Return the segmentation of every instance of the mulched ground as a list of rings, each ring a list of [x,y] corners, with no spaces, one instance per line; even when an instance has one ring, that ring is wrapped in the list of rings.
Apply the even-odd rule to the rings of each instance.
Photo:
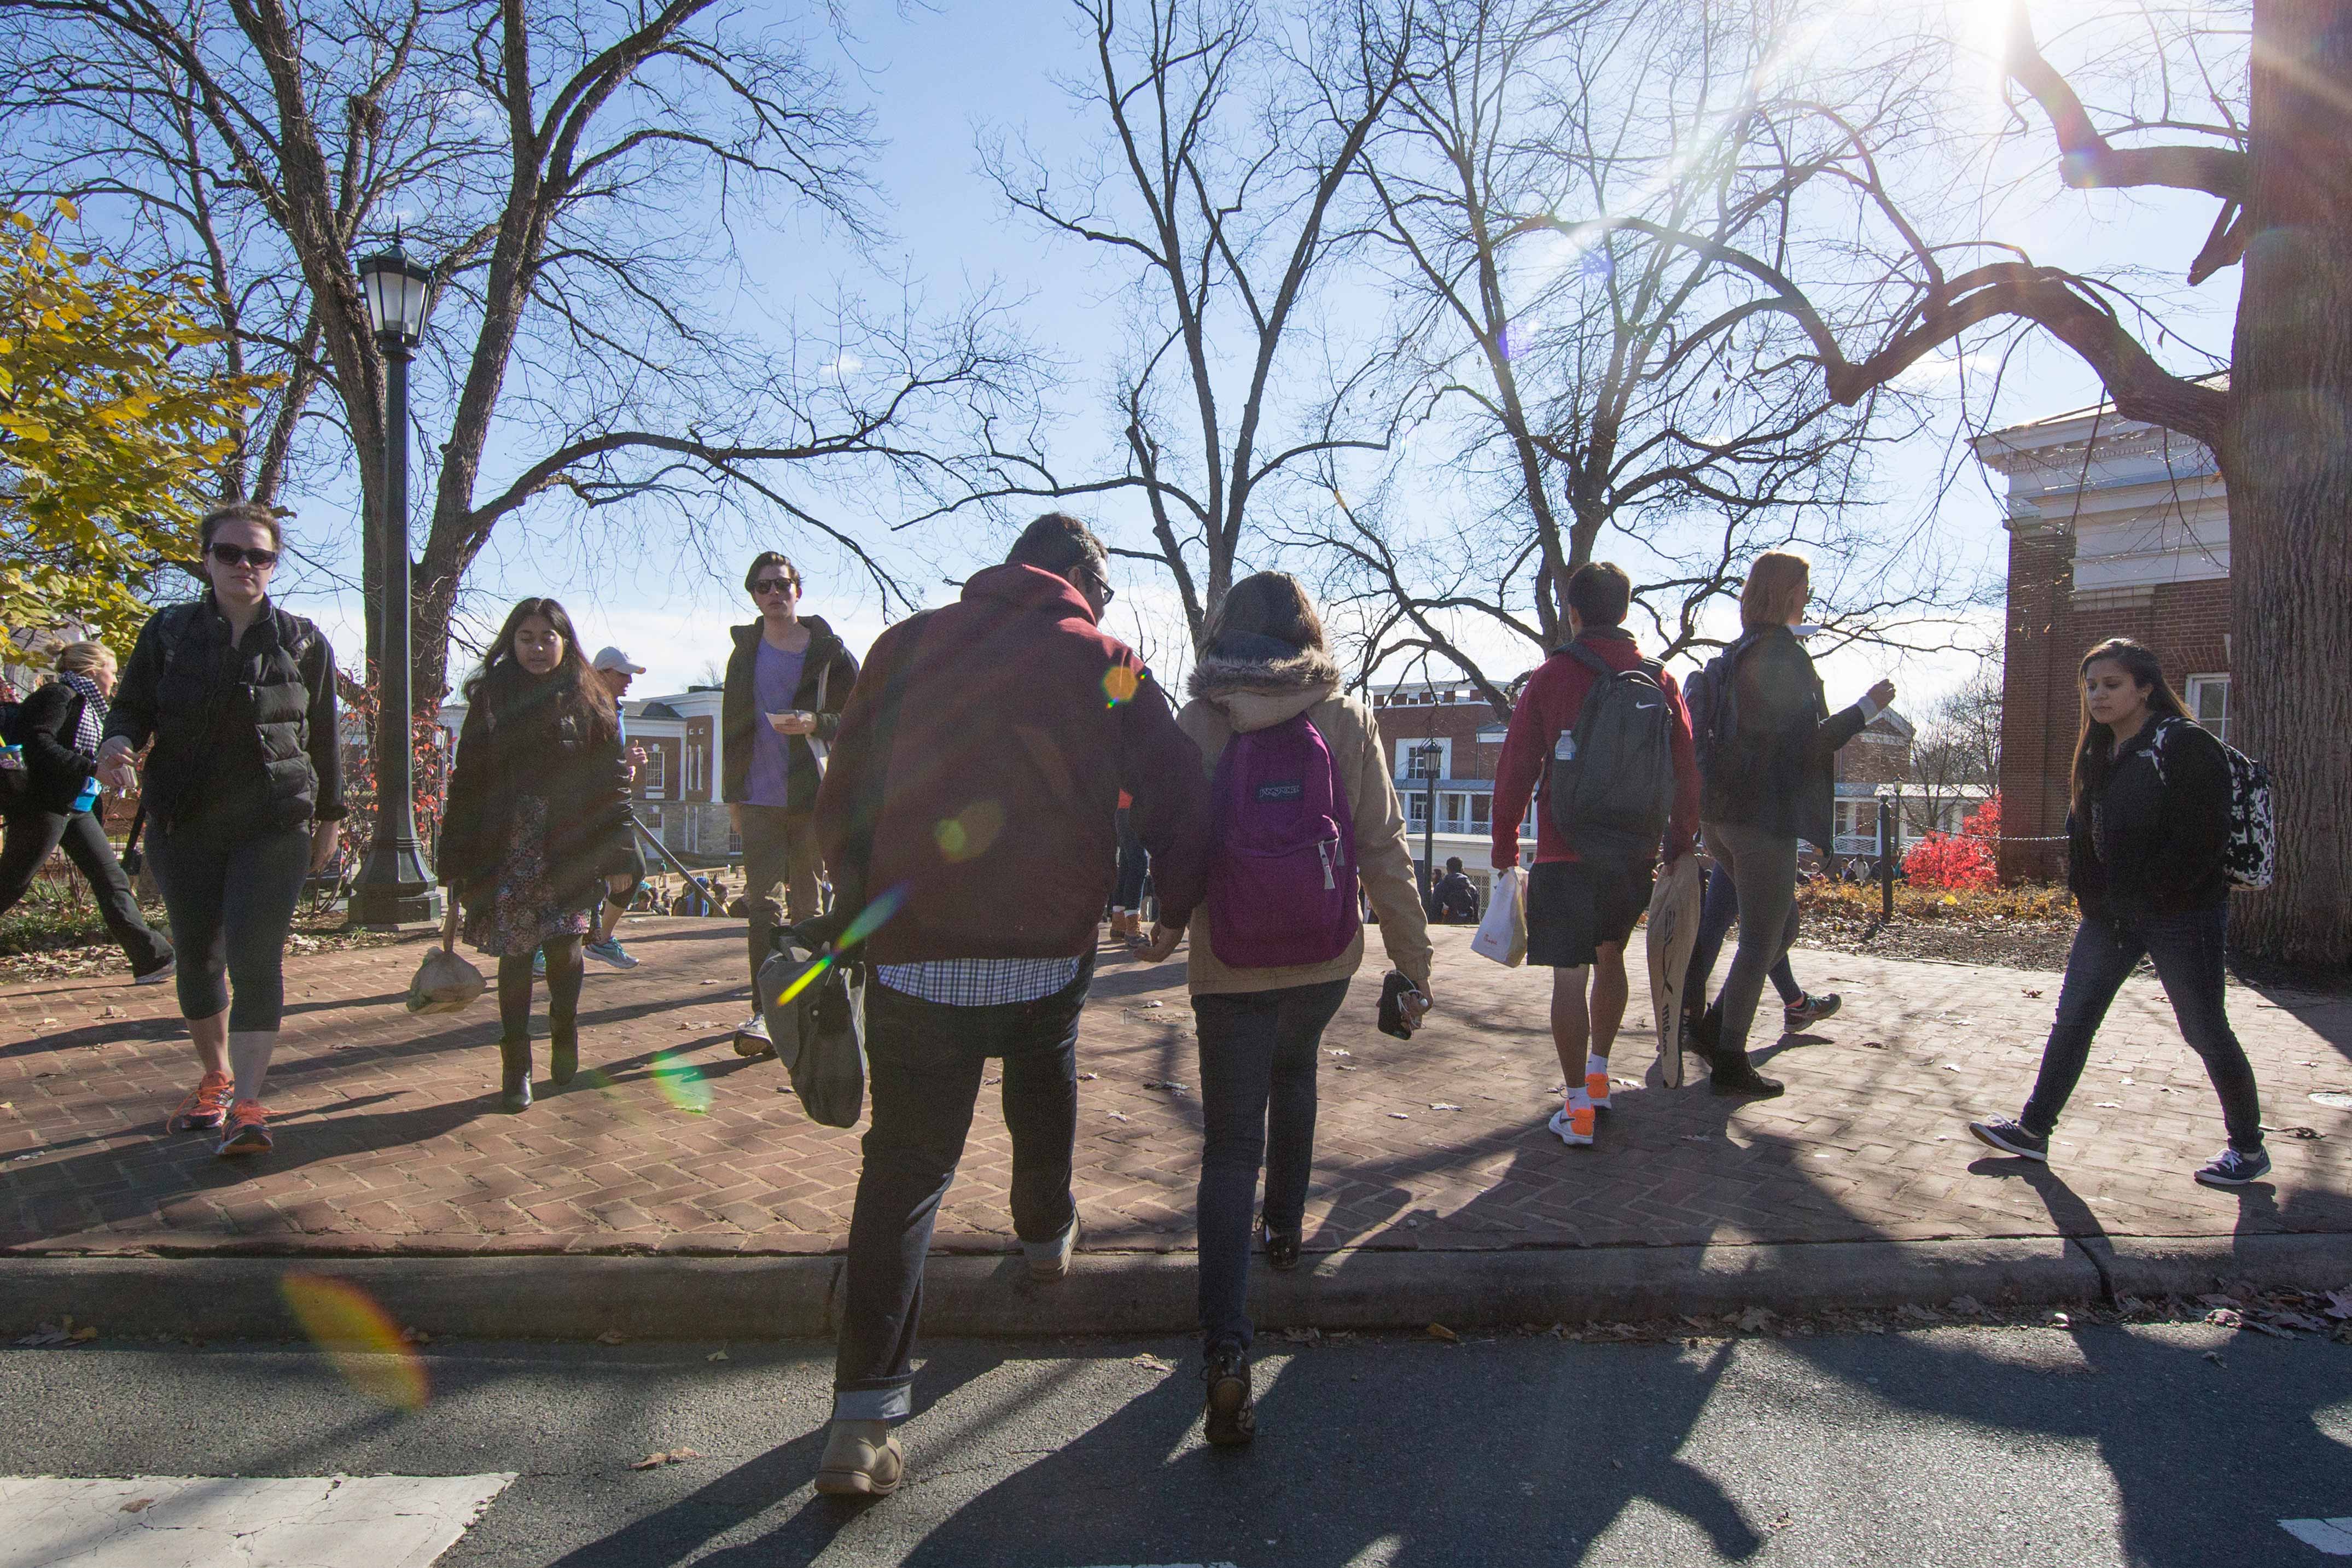
[[[1801,944],[1880,957],[1922,959],[1979,966],[1995,966],[2047,972],[2063,970],[2076,927],[2074,919],[2036,920],[1994,916],[1927,920],[1906,919],[1899,911],[1894,922],[1884,926],[1843,909],[1805,909]]]

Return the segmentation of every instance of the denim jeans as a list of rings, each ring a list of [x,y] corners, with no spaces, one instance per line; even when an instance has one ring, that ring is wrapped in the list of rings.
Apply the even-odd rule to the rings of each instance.
[[[233,1032],[274,1032],[279,1029],[283,1004],[283,960],[290,926],[309,873],[312,837],[306,824],[272,830],[231,841],[206,831],[152,833],[149,841],[150,864],[163,893],[178,964],[174,980],[183,1016],[194,1021],[228,1012],[227,1029]]]
[[[1746,823],[1704,823],[1705,839],[1721,866],[1731,877],[1740,915],[1739,940],[1717,1003],[1720,1021],[1717,1047],[1718,1060],[1732,1061],[1744,1053],[1768,971],[1784,959],[1798,925],[1794,897],[1799,841]]]
[[[1738,915],[1738,898],[1733,876],[1720,865],[1707,871],[1702,913],[1689,964],[1683,994],[1689,1010],[1698,1012],[1706,1008],[1706,989],[1725,937]],[[1785,1005],[1794,1007],[1803,1000],[1806,993],[1794,981],[1785,947],[1778,962],[1769,970],[1769,977]],[[1792,902],[1788,921],[1788,938],[1793,940],[1797,910]]]
[[[1200,1316],[1206,1344],[1233,1340],[1247,1350],[1253,1332],[1245,1309],[1255,1194],[1261,1161],[1265,1170],[1265,1214],[1269,1227],[1290,1233],[1302,1228],[1312,1161],[1320,1039],[1348,992],[1345,978],[1322,983],[1249,993],[1196,995],[1192,999],[1199,1031],[1204,1142],[1197,1194]]]
[[[911,1365],[921,1312],[922,1276],[938,1210],[960,1164],[988,1059],[1003,1059],[1002,1104],[1012,1144],[1011,1208],[1016,1232],[1024,1242],[1054,1241],[1068,1228],[1077,1214],[1070,1188],[1076,1109],[1075,1042],[1091,977],[1091,955],[1067,988],[1033,1002],[961,1008],[895,993],[875,978],[866,986],[870,1116],[848,1242],[844,1314],[837,1350],[835,1418],[897,1420],[910,1414]]]
[[[2263,1146],[2258,1092],[2250,1064],[2228,1021],[2224,999],[2224,942],[2228,910],[2218,908],[2122,920],[2084,915],[2072,946],[2056,1013],[2034,1088],[2019,1121],[2031,1131],[2047,1137],[2053,1131],[2087,1062],[2091,1041],[2121,985],[2144,954],[2152,961],[2187,1043],[2200,1057],[2221,1103],[2230,1146],[2249,1154]]]

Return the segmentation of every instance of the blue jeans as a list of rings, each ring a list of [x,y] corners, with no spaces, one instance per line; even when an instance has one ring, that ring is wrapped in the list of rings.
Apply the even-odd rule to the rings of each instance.
[[[2144,954],[2153,962],[2187,1044],[2200,1056],[2221,1103],[2230,1146],[2249,1154],[2263,1146],[2258,1091],[2249,1062],[2227,1019],[2224,999],[2224,939],[2228,910],[2221,907],[2172,915],[2152,915],[2128,920],[2084,916],[2072,946],[2058,1006],[2033,1092],[2019,1119],[2027,1129],[2045,1137],[2052,1133],[2087,1061],[2091,1041],[2118,988]]]
[[[1739,913],[1738,894],[1732,876],[1720,866],[1710,868],[1706,875],[1701,921],[1696,933],[1683,994],[1689,1009],[1695,1013],[1706,1009],[1706,988],[1726,936]],[[1795,1007],[1804,1000],[1805,991],[1795,983],[1785,949],[1769,972],[1769,977],[1786,1006]],[[1788,940],[1794,938],[1797,913],[1792,904],[1788,925]]]
[[[1075,1051],[1078,1023],[1091,979],[1090,957],[1068,987],[1033,1002],[963,1008],[908,997],[871,979],[866,988],[870,1113],[848,1241],[844,1312],[837,1350],[835,1418],[895,1420],[908,1416],[925,1264],[938,1210],[960,1164],[988,1059],[1003,1061],[1002,1104],[1013,1151],[1010,1205],[1016,1232],[1024,1242],[1055,1241],[1077,1214],[1070,1189],[1076,1108]]]
[[[1200,1315],[1205,1343],[1232,1341],[1247,1350],[1253,1332],[1245,1309],[1255,1197],[1261,1162],[1265,1171],[1265,1215],[1270,1228],[1291,1234],[1302,1228],[1312,1161],[1320,1039],[1346,996],[1349,981],[1340,980],[1249,993],[1196,995],[1192,999],[1199,1032],[1204,1143],[1197,1195]]]

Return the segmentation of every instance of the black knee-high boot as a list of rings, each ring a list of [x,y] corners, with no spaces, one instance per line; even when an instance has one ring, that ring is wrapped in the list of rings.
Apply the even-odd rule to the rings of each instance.
[[[501,1108],[512,1113],[526,1110],[531,1103],[529,1018],[532,982],[531,954],[499,956],[497,975],[501,1030],[499,1048],[502,1071],[500,1097]]]
[[[583,959],[580,937],[551,939],[542,946],[547,957],[547,975],[551,1002],[551,1081],[558,1087],[570,1084],[577,1070],[578,1051],[576,1011],[583,980]]]

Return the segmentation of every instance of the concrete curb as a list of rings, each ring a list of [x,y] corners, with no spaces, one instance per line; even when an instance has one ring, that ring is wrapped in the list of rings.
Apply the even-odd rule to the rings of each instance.
[[[1529,1323],[1637,1321],[1685,1313],[1941,1305],[1962,1294],[1990,1304],[2033,1305],[2208,1291],[2217,1279],[2333,1289],[2352,1276],[2352,1237],[2331,1234],[2177,1239],[2024,1239],[1459,1251],[1354,1249],[1322,1255],[1290,1276],[1253,1270],[1252,1314],[1263,1328],[1487,1328]],[[634,1340],[757,1340],[825,1337],[840,1321],[843,1260],[838,1255],[754,1258],[553,1256],[452,1258],[0,1258],[0,1337],[68,1315],[111,1336],[293,1337],[301,1333],[282,1293],[286,1277],[307,1274],[345,1281],[369,1292],[396,1324],[461,1337],[589,1340],[612,1332]],[[1068,1281],[1035,1285],[1020,1256],[933,1256],[926,1274],[923,1331],[929,1335],[1183,1334],[1196,1327],[1197,1271],[1191,1253],[1085,1252]]]

